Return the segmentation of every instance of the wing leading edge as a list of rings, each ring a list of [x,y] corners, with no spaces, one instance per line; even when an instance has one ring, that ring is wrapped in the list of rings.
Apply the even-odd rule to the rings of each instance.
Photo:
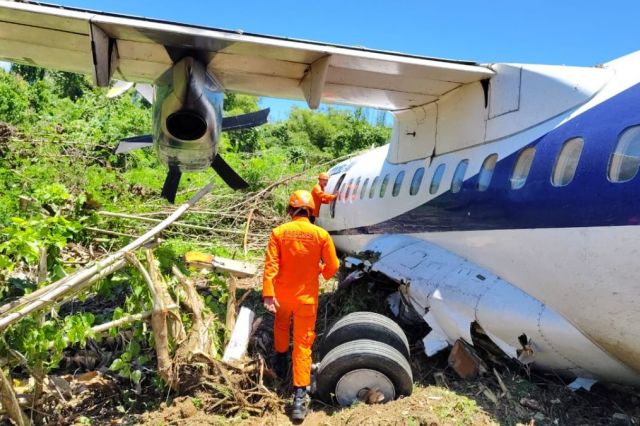
[[[97,12],[31,3],[19,3],[0,0],[0,58],[14,62],[93,75],[97,85],[106,86],[111,78],[136,82],[153,83],[173,64],[166,47],[196,50],[202,56],[209,58],[208,69],[228,91],[264,96],[306,100],[310,107],[316,108],[320,102],[348,104],[391,110],[400,110],[436,101],[439,97],[461,85],[489,78],[495,73],[488,68],[471,62],[446,60],[252,34]]]

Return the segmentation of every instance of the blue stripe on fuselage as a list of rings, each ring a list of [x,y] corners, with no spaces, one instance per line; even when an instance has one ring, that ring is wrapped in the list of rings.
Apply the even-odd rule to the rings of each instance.
[[[335,235],[401,233],[485,230],[640,225],[640,173],[628,182],[612,183],[607,178],[609,160],[621,132],[631,126],[640,124],[640,83],[584,112],[523,148],[536,147],[536,152],[529,175],[523,188],[517,190],[511,189],[510,180],[515,162],[521,150],[497,162],[491,184],[485,192],[478,191],[478,174],[465,181],[460,192],[454,194],[449,191],[416,208],[386,221],[373,225],[330,232]],[[575,137],[583,137],[584,145],[574,179],[565,187],[554,187],[551,182],[552,171],[558,155],[565,141]]]

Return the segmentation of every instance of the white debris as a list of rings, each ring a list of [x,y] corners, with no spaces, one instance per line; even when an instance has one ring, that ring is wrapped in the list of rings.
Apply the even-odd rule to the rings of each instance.
[[[591,379],[587,378],[578,378],[568,385],[568,388],[574,392],[581,388],[586,389],[584,390],[590,391],[592,386],[596,383],[596,380]]]
[[[396,317],[400,315],[401,304],[402,302],[400,293],[397,291],[388,296],[386,300],[389,306],[389,307],[392,312]]]

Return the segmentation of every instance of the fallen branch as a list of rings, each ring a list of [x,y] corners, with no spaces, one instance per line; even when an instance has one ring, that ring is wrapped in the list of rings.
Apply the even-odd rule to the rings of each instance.
[[[225,233],[244,235],[244,231],[225,229],[214,228],[198,225],[189,224],[182,222],[175,221],[168,226],[177,226],[187,228],[212,232]],[[104,211],[99,211],[98,214],[103,216],[130,219],[153,223],[160,223],[162,220],[142,216],[120,213]],[[114,232],[112,231],[106,231],[95,228],[90,228],[95,231],[103,231],[103,233]],[[128,236],[128,234],[121,234],[123,236]],[[119,234],[121,233],[114,233]]]
[[[156,261],[150,248],[145,248],[145,254],[149,268],[150,276],[156,291],[164,306],[174,306],[176,305],[168,291],[166,283],[159,269]],[[181,342],[186,339],[186,333],[179,314],[170,311],[166,319],[170,337],[175,342]]]
[[[145,281],[147,283],[153,299],[153,311],[151,317],[151,323],[154,336],[155,345],[158,367],[158,373],[165,383],[167,383],[172,389],[177,390],[178,385],[174,375],[172,359],[169,354],[169,345],[168,336],[167,317],[168,313],[165,307],[164,301],[149,273],[135,256],[131,253],[126,253],[125,255],[128,261],[139,270]]]
[[[204,317],[203,313],[204,309],[204,304],[191,281],[174,265],[172,271],[186,295],[181,301],[187,311],[191,312],[192,325],[187,336],[186,342],[177,349],[176,358],[180,362],[187,362],[192,360],[195,355],[201,355],[209,361],[213,360],[212,356],[214,352],[212,346],[213,342],[209,334],[209,326],[214,320],[212,316]]]
[[[226,316],[225,326],[230,336],[232,331],[235,324],[236,308],[236,297],[237,281],[236,277],[230,273],[228,283],[229,283],[228,290],[228,296]]]
[[[57,299],[74,290],[76,287],[81,286],[97,274],[102,276],[106,276],[105,271],[114,272],[112,266],[117,262],[123,259],[125,253],[135,250],[154,237],[159,233],[165,229],[206,194],[211,190],[214,183],[210,182],[193,196],[189,201],[182,205],[172,214],[153,228],[138,238],[116,252],[108,256],[104,259],[75,273],[74,274],[48,286],[51,290],[46,292],[42,297],[28,304],[18,311],[5,315],[0,318],[0,331],[34,311],[41,309],[52,303]]]
[[[121,327],[137,321],[141,321],[147,319],[152,315],[153,311],[145,311],[145,312],[134,314],[128,315],[115,320],[92,327],[92,332],[96,335],[107,331],[112,328]],[[179,307],[176,305],[170,305],[165,308],[169,310],[174,310]]]
[[[26,426],[31,425],[30,419],[24,413],[21,409],[10,381],[5,375],[1,368],[0,370],[0,401],[3,407],[7,412],[11,420],[18,426]]]
[[[255,210],[255,207],[251,209],[247,217],[245,231],[244,230],[243,244],[244,254],[247,255],[248,249],[247,247],[248,243],[248,238],[250,226],[253,214]]]
[[[85,231],[86,230],[102,234],[113,236],[132,238],[136,238],[136,236],[132,234],[125,233],[98,228],[92,227],[85,227]]]
[[[103,278],[122,268],[126,263],[123,259],[119,259],[114,263],[110,265],[82,281],[77,281],[74,283],[68,283],[72,280],[67,280],[62,286],[58,286],[54,291],[47,292],[43,292],[38,296],[34,298],[25,298],[27,305],[19,311],[3,315],[0,321],[0,331],[3,329],[34,311],[44,308],[53,303],[62,297],[71,295],[91,286]],[[13,305],[17,307],[22,305]]]
[[[271,191],[275,188],[285,183],[308,174],[310,170],[305,170],[296,174],[288,176],[277,181],[269,185],[243,201],[243,204],[248,204],[254,200],[262,198],[262,196]],[[315,165],[314,168],[324,167],[330,164],[336,163],[357,155],[361,152],[355,152]]]

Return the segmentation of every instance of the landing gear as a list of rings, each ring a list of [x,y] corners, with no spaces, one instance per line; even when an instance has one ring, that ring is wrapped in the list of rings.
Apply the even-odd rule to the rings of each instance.
[[[408,361],[409,351],[406,337],[398,325],[388,318],[375,313],[359,312],[348,315],[340,320],[328,331],[320,351],[323,356],[316,375],[317,395],[326,402],[347,406],[359,400],[368,403],[378,403],[390,401],[401,395],[410,395],[413,387],[411,369]]]
[[[389,345],[404,355],[408,360],[410,355],[408,341],[403,331],[398,324],[391,319],[383,315],[372,312],[354,312],[343,317],[333,324],[325,336],[319,351],[320,359],[324,358],[329,351],[342,344],[351,341],[362,339],[374,340]]]

